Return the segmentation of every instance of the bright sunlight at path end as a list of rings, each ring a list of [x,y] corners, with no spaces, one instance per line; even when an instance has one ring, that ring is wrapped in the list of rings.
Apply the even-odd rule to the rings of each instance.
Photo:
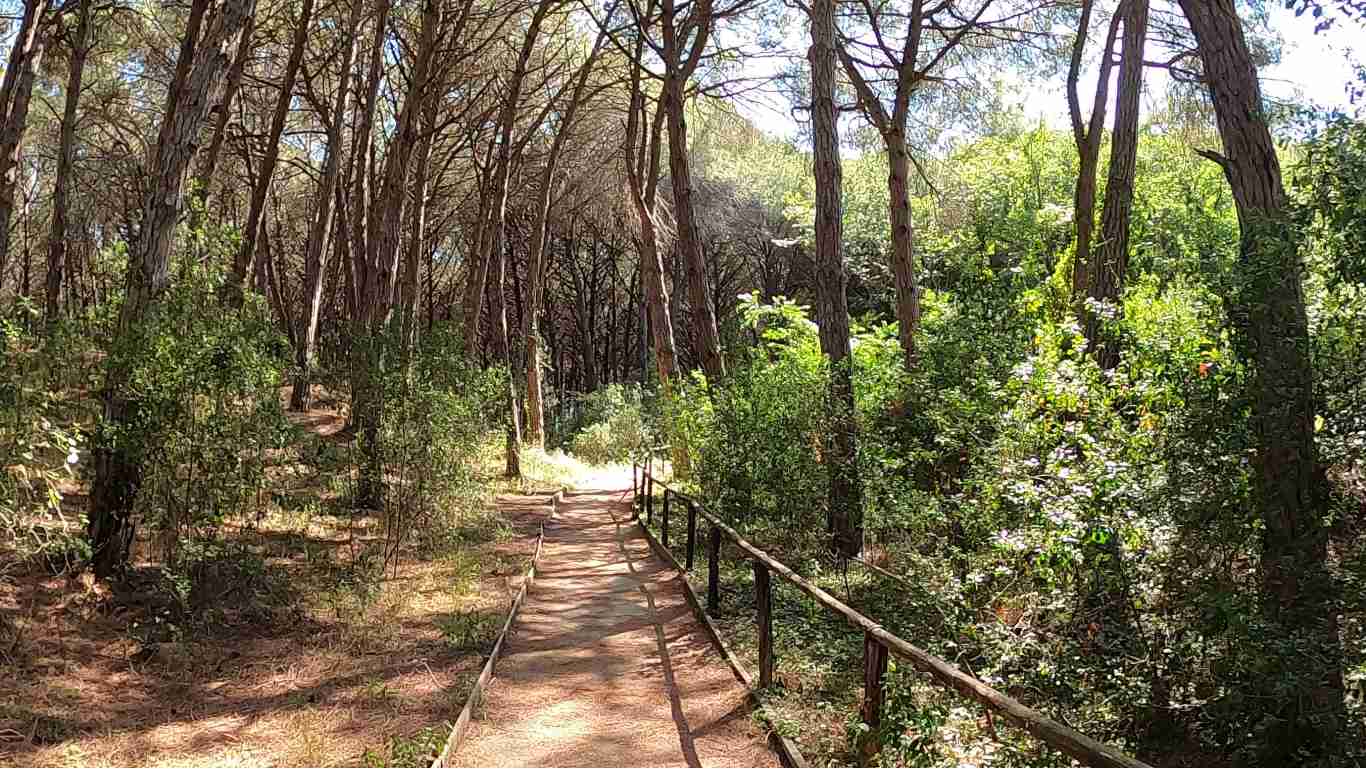
[[[456,766],[778,766],[760,728],[752,721],[745,690],[693,617],[674,572],[655,555],[629,515],[629,486],[618,477],[599,479],[599,490],[567,493],[554,519],[545,524],[545,541],[534,584],[508,638],[508,646],[467,739],[453,759]]]

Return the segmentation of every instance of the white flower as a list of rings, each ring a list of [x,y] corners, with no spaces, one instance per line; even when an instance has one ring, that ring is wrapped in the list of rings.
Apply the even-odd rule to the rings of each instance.
[[[66,459],[67,465],[74,465],[78,463],[79,459],[79,455],[78,450],[72,447]]]

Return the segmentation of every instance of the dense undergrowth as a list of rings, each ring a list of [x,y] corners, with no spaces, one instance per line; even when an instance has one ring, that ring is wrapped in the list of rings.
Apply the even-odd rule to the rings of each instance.
[[[824,443],[828,370],[806,308],[788,299],[744,298],[730,372],[723,383],[690,382],[679,397],[676,426],[692,453],[689,487],[760,545],[907,638],[1081,731],[1158,763],[1252,763],[1277,753],[1280,726],[1264,703],[1302,695],[1304,659],[1324,647],[1266,618],[1258,570],[1262,531],[1253,494],[1250,370],[1228,300],[1239,287],[1235,222],[1215,166],[1176,168],[1140,158],[1134,263],[1123,306],[1100,308],[1123,353],[1116,369],[1099,368],[1066,304],[1070,259],[1055,216],[1070,190],[1060,153],[1009,155],[990,164],[1001,184],[977,185],[985,147],[965,151],[957,178],[972,191],[960,223],[919,232],[930,274],[915,370],[902,368],[894,327],[881,322],[875,294],[853,340],[866,558],[905,579],[894,584],[828,557]],[[1366,666],[1361,599],[1366,549],[1362,531],[1366,312],[1357,248],[1340,236],[1361,147],[1359,125],[1337,124],[1302,148],[1294,169],[1297,231],[1302,238],[1318,384],[1316,432],[1331,481],[1329,567],[1342,598],[1339,645],[1348,712],[1316,750],[1295,760],[1361,761],[1366,749],[1359,726]],[[818,715],[824,708],[851,713],[862,651],[857,637],[822,626],[818,609],[786,590],[775,618],[786,690],[802,715],[791,718],[819,761],[848,761],[854,742],[833,740]],[[979,720],[911,674],[895,671],[879,760],[890,765],[971,761],[951,745]],[[1059,758],[1009,738],[991,761],[1054,763]],[[724,579],[737,612],[746,610],[748,570],[740,565]],[[744,639],[745,620],[730,625]]]
[[[153,316],[123,348],[114,347],[117,306],[107,306],[46,329],[33,306],[18,302],[0,327],[0,548],[0,658],[14,674],[0,692],[0,722],[38,726],[25,761],[53,761],[45,746],[89,752],[89,728],[115,728],[129,739],[106,740],[100,748],[115,763],[161,760],[136,741],[142,732],[170,728],[178,708],[202,707],[171,693],[156,714],[133,707],[106,713],[103,694],[54,684],[43,661],[85,647],[72,681],[91,676],[106,655],[125,655],[152,692],[163,680],[206,681],[240,667],[242,686],[287,687],[280,707],[261,720],[261,730],[279,729],[281,718],[323,735],[329,715],[354,695],[360,712],[391,712],[384,733],[355,729],[345,740],[246,738],[246,746],[276,751],[268,761],[314,764],[343,760],[383,765],[426,764],[427,734],[442,733],[475,671],[507,606],[501,576],[524,573],[528,530],[493,511],[492,494],[502,488],[500,414],[507,372],[465,364],[456,336],[434,328],[411,355],[409,366],[382,381],[385,492],[377,508],[357,507],[354,488],[361,458],[348,423],[346,378],[319,371],[309,412],[287,414],[288,347],[260,299],[249,299],[239,313],[204,314],[202,307],[217,300],[221,276],[188,264]],[[106,585],[90,580],[86,512],[99,447],[115,441],[136,447],[147,469],[135,496],[129,566]],[[138,413],[117,435],[100,432],[100,395],[106,369],[116,359],[127,363]],[[370,662],[419,654],[443,684],[430,696],[393,666]],[[265,664],[291,665],[296,679],[324,681],[316,687],[256,679]],[[49,630],[37,607],[51,605],[62,630]],[[164,757],[194,758],[169,737]],[[374,741],[362,754],[342,756],[358,738]]]

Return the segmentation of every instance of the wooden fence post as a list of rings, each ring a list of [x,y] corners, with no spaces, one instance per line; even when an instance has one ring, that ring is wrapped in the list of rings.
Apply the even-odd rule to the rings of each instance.
[[[645,479],[646,491],[645,507],[646,507],[647,524],[652,524],[653,520],[653,512],[654,506],[653,502],[654,492],[654,479],[652,474],[647,470]]]
[[[888,648],[870,633],[865,632],[864,647],[864,695],[861,710],[862,721],[869,727],[860,750],[865,765],[871,765],[871,761],[880,747],[876,738],[876,733],[880,725],[884,699],[884,681],[888,663]]]
[[[637,514],[637,507],[639,503],[638,472],[638,463],[633,460],[632,469],[632,484],[632,517],[635,518]]]
[[[711,530],[709,549],[708,582],[708,613],[714,616],[719,616],[719,557],[721,541],[721,532],[719,527],[713,524]]]
[[[772,630],[772,595],[770,573],[766,565],[756,559],[753,563],[756,598],[758,630],[759,678],[760,688],[768,688],[773,684],[774,657]]]
[[[669,515],[670,509],[671,489],[665,485],[663,501],[661,532],[661,543],[667,549],[669,542]]]
[[[696,520],[697,516],[696,503],[689,498],[687,502],[688,512],[687,537],[686,558],[686,571],[691,573],[694,563],[694,558],[696,531]]]

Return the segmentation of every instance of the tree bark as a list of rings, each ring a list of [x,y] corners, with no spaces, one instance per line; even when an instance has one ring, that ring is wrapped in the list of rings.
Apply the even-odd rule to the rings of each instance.
[[[528,247],[526,305],[523,311],[523,325],[526,390],[526,443],[537,448],[544,448],[544,408],[541,378],[542,356],[539,322],[544,296],[544,255],[549,235],[549,215],[555,184],[555,174],[560,157],[583,99],[583,93],[605,38],[602,31],[580,68],[549,152],[543,166],[534,208]]]
[[[328,126],[327,149],[319,185],[317,204],[306,247],[303,295],[306,304],[300,316],[300,327],[296,335],[296,369],[290,401],[291,410],[306,411],[310,406],[310,375],[316,356],[317,338],[323,291],[323,278],[326,272],[334,214],[333,200],[338,188],[341,168],[343,127],[350,99],[351,70],[356,59],[356,41],[362,20],[363,0],[353,0],[342,57],[338,88]]]
[[[435,136],[436,102],[432,99],[427,102],[424,112],[422,133],[416,152],[416,165],[412,187],[414,195],[413,210],[407,255],[404,260],[404,272],[400,293],[401,328],[399,342],[405,370],[417,341],[418,311],[419,267],[428,255],[426,233],[430,191],[430,166]]]
[[[706,260],[701,245],[692,198],[693,186],[688,158],[687,133],[684,95],[687,81],[693,73],[707,45],[712,25],[712,0],[696,0],[691,12],[694,23],[685,26],[695,29],[690,48],[683,49],[675,23],[675,0],[663,0],[661,17],[665,71],[663,95],[669,138],[669,164],[677,231],[677,247],[686,267],[697,357],[709,381],[718,383],[725,377],[725,363],[721,351],[714,303],[707,284]]]
[[[1302,763],[1306,756],[1326,755],[1344,714],[1337,589],[1327,569],[1326,480],[1318,462],[1314,431],[1314,393],[1307,318],[1301,279],[1303,264],[1286,211],[1287,200],[1274,144],[1268,126],[1256,71],[1233,0],[1179,0],[1194,33],[1221,138],[1223,154],[1203,153],[1221,165],[1231,188],[1240,224],[1240,277],[1243,282],[1232,303],[1243,344],[1252,363],[1252,418],[1256,439],[1254,467],[1263,533],[1260,573],[1266,619],[1283,629],[1272,654],[1284,668],[1266,677],[1268,688],[1292,677],[1300,684],[1304,697],[1268,696],[1265,702],[1275,719],[1267,737],[1265,761]],[[1297,653],[1286,658],[1280,650],[1293,643]]]
[[[27,128],[27,121],[34,83],[48,40],[43,17],[48,7],[46,0],[39,0],[25,7],[25,15],[15,43],[0,95],[5,112],[3,125],[0,129],[0,268],[7,261],[11,237],[11,220],[13,215],[22,141]],[[15,70],[16,79],[11,80],[11,70]]]
[[[857,467],[857,439],[849,320],[846,295],[847,277],[842,256],[842,177],[837,118],[834,99],[836,61],[834,0],[814,0],[810,8],[812,43],[809,50],[812,84],[813,161],[816,180],[815,225],[817,311],[821,349],[830,363],[829,404],[831,426],[827,449],[827,466],[830,474],[828,499],[833,551],[842,556],[856,555],[861,549],[861,490]]]
[[[906,372],[914,370],[916,357],[915,336],[920,324],[920,293],[914,264],[914,238],[909,199],[910,157],[903,130],[895,129],[883,137],[889,161],[888,185],[892,249],[891,264],[894,279],[899,338]]]
[[[110,577],[125,564],[133,532],[128,520],[143,479],[142,447],[133,429],[141,406],[125,389],[143,320],[168,286],[168,267],[174,233],[182,208],[186,173],[195,152],[199,131],[238,37],[254,10],[254,0],[225,0],[201,43],[195,46],[192,63],[185,66],[185,77],[174,79],[165,116],[149,165],[151,182],[144,196],[141,232],[128,264],[127,293],[121,309],[117,330],[122,348],[110,361],[105,384],[103,417],[95,452],[95,478],[92,486],[88,527],[94,571],[101,580]],[[196,0],[191,14],[202,13],[210,0]]]
[[[1125,0],[1123,11],[1122,57],[1119,74],[1116,113],[1102,222],[1102,241],[1094,269],[1089,271],[1089,296],[1095,303],[1085,311],[1085,336],[1095,352],[1099,365],[1105,369],[1113,369],[1119,362],[1118,339],[1103,332],[1103,319],[1094,311],[1101,305],[1118,306],[1124,286],[1128,263],[1131,210],[1134,196],[1140,103],[1143,80],[1143,54],[1147,28],[1148,0]]]
[[[215,109],[215,125],[210,143],[202,158],[192,188],[197,201],[191,211],[190,226],[192,230],[198,229],[200,222],[226,138],[233,103],[240,89],[247,62],[250,58],[254,27],[254,16],[239,37],[238,44],[229,69],[222,99]]]
[[[247,277],[252,273],[256,257],[257,243],[264,218],[265,204],[279,156],[280,142],[293,98],[294,86],[305,53],[315,0],[302,0],[300,16],[294,29],[290,53],[283,76],[270,128],[265,140],[265,152],[253,191],[241,247],[234,261],[232,275],[227,285],[229,304],[239,305],[246,288]]]
[[[1083,123],[1077,86],[1093,9],[1093,0],[1084,0],[1079,28],[1074,42],[1067,80],[1067,95],[1070,121],[1079,158],[1079,170],[1074,192],[1074,207],[1073,218],[1075,237],[1071,297],[1078,320],[1084,324],[1087,316],[1084,304],[1090,283],[1091,252],[1095,221],[1096,177],[1108,99],[1110,74],[1113,64],[1112,54],[1118,28],[1126,2],[1122,2],[1111,20],[1103,50],[1091,115],[1087,123]]]
[[[61,307],[61,293],[67,258],[67,229],[68,199],[74,162],[76,123],[85,65],[91,46],[89,42],[90,34],[91,0],[80,0],[76,26],[72,33],[70,58],[55,177],[46,276],[45,319],[50,328],[57,320]]]
[[[432,70],[442,18],[442,0],[424,0],[419,46],[409,88],[395,122],[395,130],[386,153],[380,200],[375,230],[367,237],[367,250],[357,266],[363,274],[357,320],[362,336],[356,340],[353,355],[353,417],[361,437],[362,460],[357,483],[357,501],[360,506],[375,509],[381,506],[384,491],[383,452],[379,444],[384,405],[381,390],[386,366],[383,338],[391,319],[402,238],[402,217],[412,156],[418,139],[418,119],[431,90]]]
[[[501,230],[506,217],[508,182],[511,169],[513,136],[522,89],[529,67],[529,63],[544,20],[554,4],[551,0],[541,0],[532,15],[501,106],[498,122],[500,136],[492,179],[489,219],[481,240],[479,257],[468,275],[464,297],[465,347],[468,355],[475,356],[478,349],[480,322],[488,274],[494,260],[501,260],[502,256],[494,249],[494,242],[501,237]]]

